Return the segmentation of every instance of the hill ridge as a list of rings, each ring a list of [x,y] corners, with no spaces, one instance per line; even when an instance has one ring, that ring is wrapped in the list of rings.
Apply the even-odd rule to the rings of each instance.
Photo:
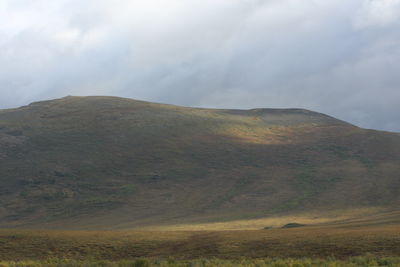
[[[115,97],[71,97],[35,102],[20,108],[0,111],[0,201],[0,227],[37,227],[41,225],[54,228],[115,227],[136,227],[174,223],[212,222],[307,212],[314,212],[352,208],[377,208],[394,209],[400,202],[400,134],[362,129],[324,114],[302,109],[262,109],[238,110],[183,107]]]

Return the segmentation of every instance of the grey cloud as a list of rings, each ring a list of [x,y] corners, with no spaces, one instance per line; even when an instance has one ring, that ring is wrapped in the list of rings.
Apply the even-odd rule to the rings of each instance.
[[[98,1],[10,1],[0,4],[0,108],[13,107],[37,100],[72,95],[114,95],[189,106],[236,108],[275,107],[301,107],[323,112],[364,127],[396,131],[400,131],[400,96],[398,71],[400,66],[400,0],[353,0],[347,1],[325,0],[270,0],[266,1],[246,0],[198,0]]]

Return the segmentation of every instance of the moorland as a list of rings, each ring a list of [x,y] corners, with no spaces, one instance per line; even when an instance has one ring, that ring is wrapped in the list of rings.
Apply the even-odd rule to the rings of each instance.
[[[67,97],[59,99],[37,102],[15,109],[0,110],[0,229],[0,266],[239,266],[399,266],[400,246],[400,134],[361,128],[321,113],[302,109],[261,109],[241,110],[190,108],[112,97]],[[300,227],[285,228],[287,224]]]

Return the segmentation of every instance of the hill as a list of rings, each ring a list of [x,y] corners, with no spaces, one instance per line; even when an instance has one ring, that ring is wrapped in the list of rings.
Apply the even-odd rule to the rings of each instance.
[[[400,203],[400,134],[362,129],[323,114],[301,109],[268,109],[234,110],[188,108],[113,97],[66,97],[61,99],[33,103],[23,108],[0,110],[0,227],[64,228],[73,229],[116,229],[168,224],[201,223],[247,219],[300,213],[350,209],[396,209]]]

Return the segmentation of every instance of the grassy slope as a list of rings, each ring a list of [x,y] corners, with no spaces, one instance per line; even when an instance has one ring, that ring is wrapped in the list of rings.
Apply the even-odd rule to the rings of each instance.
[[[240,220],[280,214],[349,208],[392,208],[400,203],[400,134],[361,129],[322,114],[300,109],[278,110],[274,109],[230,110],[195,109],[108,97],[67,97],[61,99],[36,103],[17,109],[0,111],[0,226],[7,227],[90,228],[126,228],[148,225]]]

